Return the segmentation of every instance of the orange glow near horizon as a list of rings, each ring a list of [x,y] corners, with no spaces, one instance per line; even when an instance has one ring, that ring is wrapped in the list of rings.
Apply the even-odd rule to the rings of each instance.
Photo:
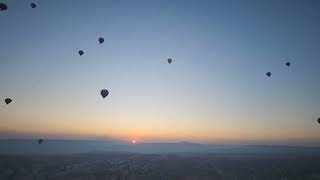
[[[55,131],[51,129],[53,131],[42,131],[38,129],[34,129],[29,131],[23,131],[23,129],[15,129],[15,131],[11,131],[3,126],[0,126],[0,135],[8,135],[8,137],[20,137],[24,138],[33,137],[42,137],[48,139],[94,139],[98,138],[99,139],[110,138],[129,141],[130,143],[135,144],[138,142],[179,142],[184,141],[202,143],[257,143],[300,144],[305,144],[320,143],[316,136],[291,136],[280,131],[274,132],[238,131],[227,130],[221,131],[215,130],[215,132],[196,130],[189,130],[189,131],[166,129],[167,130],[159,129],[129,129],[108,129],[107,134],[105,129],[101,128],[100,130],[88,127],[84,129],[77,127],[80,129],[74,129],[71,131],[63,131],[63,129],[58,129],[61,131]],[[296,134],[301,134],[303,133],[296,132]],[[16,135],[18,136],[11,136]]]

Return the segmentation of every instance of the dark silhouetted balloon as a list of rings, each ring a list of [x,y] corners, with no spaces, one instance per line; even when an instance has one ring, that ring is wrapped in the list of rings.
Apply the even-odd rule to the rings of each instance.
[[[100,44],[104,43],[104,38],[101,37],[98,39]]]
[[[267,72],[266,74],[269,78],[271,76],[271,72]]]
[[[290,62],[286,62],[286,66],[290,67],[289,66],[292,64]]]
[[[4,11],[8,9],[8,6],[6,4],[2,3],[0,3],[0,11]]]
[[[320,125],[320,116],[317,120]]]
[[[34,8],[38,7],[37,6],[36,3],[31,3],[31,7]]]
[[[79,50],[78,52],[81,57],[84,53],[84,51],[83,50]]]
[[[109,92],[108,90],[104,89],[102,90],[101,91],[101,96],[104,98],[108,96]]]
[[[12,101],[12,99],[8,98],[6,98],[5,101],[6,104],[10,104]]]
[[[38,142],[38,144],[41,144],[45,141],[43,139],[39,139]]]
[[[170,64],[172,63],[172,59],[170,57],[168,60],[169,65]]]

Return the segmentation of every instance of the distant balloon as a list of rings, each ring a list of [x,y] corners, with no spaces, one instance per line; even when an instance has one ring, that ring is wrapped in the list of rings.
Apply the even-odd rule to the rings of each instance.
[[[44,140],[43,139],[39,139],[38,142],[38,144],[42,144]]]
[[[5,101],[6,104],[10,104],[12,101],[12,99],[8,98],[6,98]]]
[[[2,3],[0,3],[0,11],[4,11],[8,9],[8,6],[6,4]]]
[[[286,62],[286,66],[290,67],[291,63],[290,62]]]
[[[271,72],[267,72],[266,74],[269,78],[271,76]]]
[[[317,120],[320,125],[320,116]]]
[[[101,37],[98,39],[100,44],[104,43],[104,38]]]
[[[168,60],[169,65],[170,64],[172,63],[172,59],[170,57]]]
[[[101,91],[101,96],[104,98],[108,96],[109,92],[108,90],[104,89],[102,90]]]
[[[37,6],[36,3],[31,3],[31,7],[34,8],[38,7]]]
[[[81,57],[84,53],[84,51],[83,50],[79,50],[78,52]]]

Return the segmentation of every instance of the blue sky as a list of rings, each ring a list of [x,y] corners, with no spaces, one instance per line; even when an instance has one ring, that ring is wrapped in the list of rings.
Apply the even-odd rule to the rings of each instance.
[[[0,13],[0,99],[11,97],[14,102],[8,106],[2,105],[0,112],[1,125],[0,130],[7,136],[14,136],[21,133],[49,137],[84,137],[109,136],[125,139],[137,139],[141,141],[178,141],[183,140],[205,142],[242,142],[320,143],[320,127],[316,119],[320,112],[320,40],[320,26],[318,22],[320,15],[320,1],[214,1],[162,1],[65,1],[61,0],[51,1],[39,0],[37,9],[31,9],[28,1],[11,0],[6,2],[9,7],[8,11]],[[101,98],[99,92],[105,88],[111,92],[105,100]],[[105,44],[99,45],[97,39],[101,36],[105,38]],[[77,53],[79,49],[85,50],[85,55],[80,57]],[[289,68],[283,64],[289,59],[293,65]],[[273,72],[271,79],[264,76],[267,71]],[[172,57],[173,63],[169,65],[166,60]]]

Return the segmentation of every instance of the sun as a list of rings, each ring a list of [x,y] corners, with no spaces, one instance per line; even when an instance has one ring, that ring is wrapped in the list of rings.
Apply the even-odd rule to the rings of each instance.
[[[136,142],[136,140],[132,140],[132,143],[135,144]]]

